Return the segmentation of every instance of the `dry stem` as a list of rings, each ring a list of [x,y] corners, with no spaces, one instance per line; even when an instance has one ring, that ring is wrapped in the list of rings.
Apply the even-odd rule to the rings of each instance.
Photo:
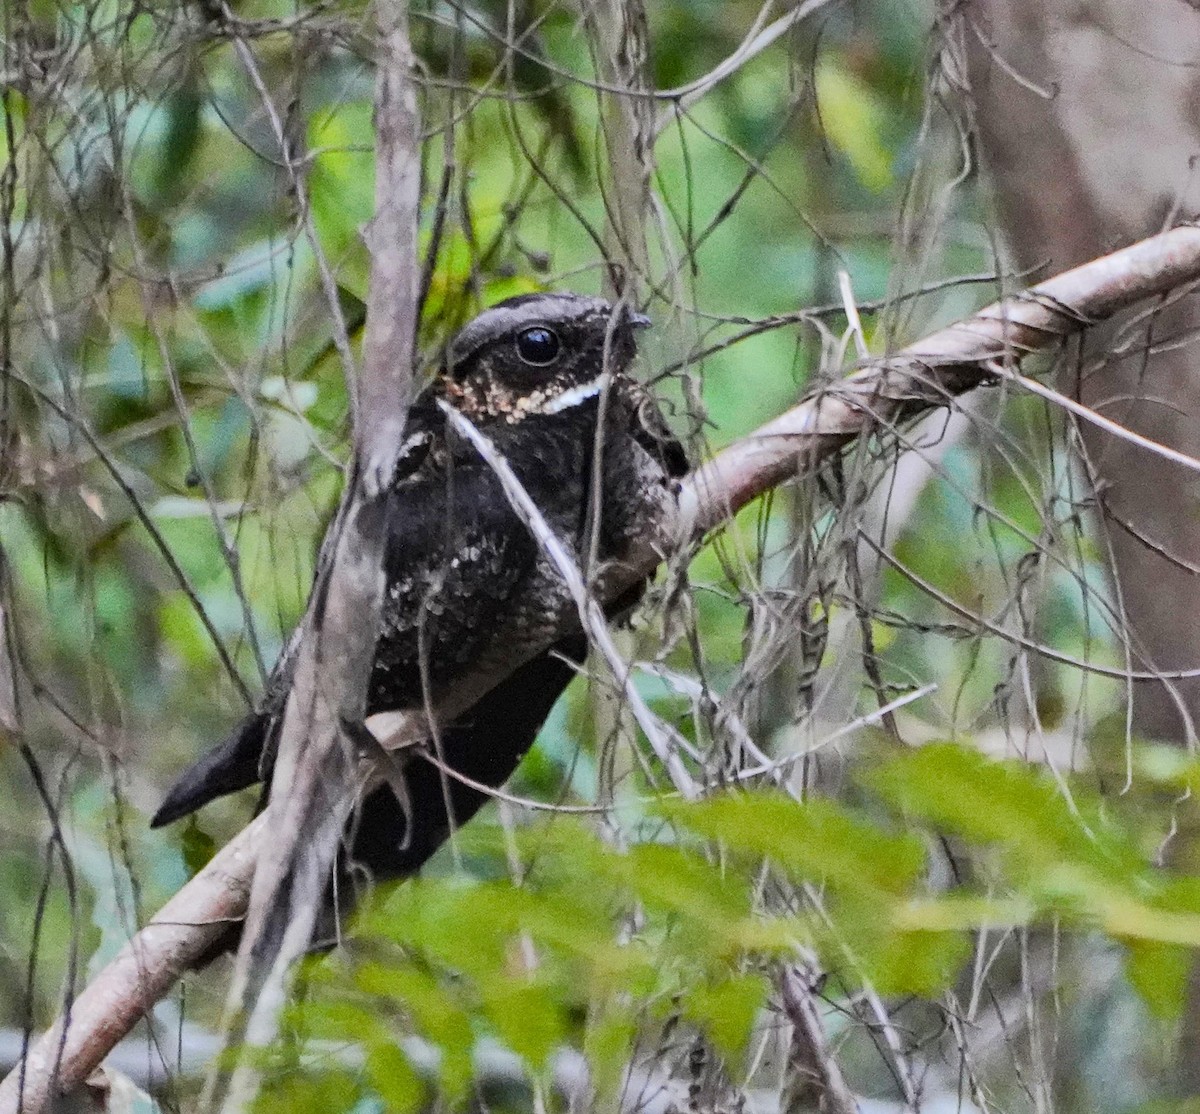
[[[1013,363],[1130,306],[1200,277],[1200,229],[1188,224],[1065,273],[938,332],[890,357],[868,364],[831,389],[820,392],[725,450],[690,476],[681,493],[678,537],[681,544],[695,543],[759,494],[832,456],[853,439],[944,404],[981,383],[995,381],[994,362]],[[51,1097],[70,1090],[88,1076],[145,1011],[206,952],[227,921],[242,916],[266,817],[258,818],[214,858],[77,998],[65,1033],[62,1020],[34,1044],[24,1066],[13,1071],[0,1086],[0,1112],[14,1111],[23,1080],[23,1112],[41,1114]],[[652,573],[661,558],[650,543],[603,585],[605,594],[614,597],[626,586]]]

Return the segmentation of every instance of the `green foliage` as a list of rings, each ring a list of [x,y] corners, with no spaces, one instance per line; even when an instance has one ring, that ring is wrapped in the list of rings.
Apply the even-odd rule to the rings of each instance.
[[[1065,953],[1113,944],[1143,1008],[1168,1023],[1178,1016],[1200,929],[1200,864],[1189,842],[1196,759],[1125,738],[1123,686],[1043,661],[956,612],[889,565],[860,594],[846,570],[887,439],[851,447],[842,466],[749,506],[691,561],[660,640],[658,599],[623,639],[641,693],[699,754],[710,784],[745,767],[737,727],[781,767],[781,787],[730,789],[692,803],[661,799],[604,684],[575,683],[511,786],[518,795],[604,808],[604,819],[557,816],[504,835],[489,808],[421,878],[365,909],[349,947],[313,963],[291,1044],[271,1060],[262,1111],[402,1111],[471,1101],[481,1048],[502,1044],[542,1083],[563,1046],[582,1050],[603,1110],[615,1109],[634,1050],[707,1041],[736,1077],[779,1021],[774,978],[784,963],[820,968],[832,1016],[852,1017],[866,990],[965,1016],[964,1005],[1034,981],[999,966],[1050,938]],[[142,826],[175,774],[239,717],[305,606],[318,540],[340,489],[351,429],[335,317],[356,349],[364,317],[374,176],[370,5],[230,0],[244,37],[207,21],[205,4],[16,2],[0,133],[0,205],[17,249],[5,314],[2,393],[16,439],[0,448],[0,551],[24,675],[23,727],[46,797],[16,746],[0,748],[0,789],[19,806],[0,811],[0,1020],[48,1022],[82,969],[106,956],[246,819],[250,800],[226,802],[166,834]],[[905,301],[920,285],[996,266],[973,195],[938,142],[927,13],[905,0],[824,8],[694,99],[658,98],[648,312],[643,372],[684,364],[657,386],[699,457],[778,414],[816,377],[836,378],[846,316],[835,308],[798,322],[796,310],[839,302],[843,269],[858,300],[896,299],[863,314],[865,337],[880,352],[993,298],[1001,282],[949,287]],[[542,287],[600,291],[612,248],[607,116],[586,31],[569,5],[414,6],[425,135],[421,250],[429,269],[420,341],[427,356],[482,305]],[[1123,660],[1097,547],[1081,529],[1075,470],[1052,455],[1044,407],[1025,401],[941,452],[936,428],[917,439],[932,471],[884,533],[890,552],[958,608],[1060,652],[1099,662]],[[757,2],[647,4],[652,81],[675,90],[724,65],[759,24]],[[880,756],[848,722],[924,684],[937,687],[900,713],[901,737],[961,739]],[[983,759],[975,748],[1014,753],[1027,733],[1071,730],[1071,778]],[[963,1055],[1009,1103],[1027,1034],[1005,1035],[1005,1055]],[[188,988],[187,1020],[216,1029],[222,996],[213,967]],[[254,76],[271,92],[299,172],[293,176]],[[1139,1061],[1158,1031],[1140,1021],[1121,1064]],[[515,57],[498,32],[510,17],[532,23]],[[855,1084],[875,1095],[894,1087],[891,1063]],[[855,630],[871,634],[877,677],[867,678]],[[64,828],[71,873],[49,837]],[[852,1021],[837,1036],[854,1060]],[[929,1064],[951,1054],[931,1036]]]
[[[1171,877],[1140,853],[1137,829],[1088,789],[1014,761],[995,762],[960,744],[940,743],[883,756],[861,778],[869,791],[860,810],[823,799],[799,801],[775,789],[726,790],[699,801],[661,800],[653,809],[667,824],[646,822],[627,849],[601,838],[585,823],[562,816],[515,832],[516,875],[502,876],[510,857],[499,829],[475,827],[464,840],[490,880],[428,879],[399,886],[358,919],[356,940],[333,961],[318,961],[310,972],[309,997],[293,1020],[312,1039],[361,1042],[369,1051],[361,1083],[394,1110],[416,1110],[424,1100],[428,1055],[416,1064],[394,1051],[396,1030],[418,1034],[437,1049],[436,1086],[452,1107],[465,1101],[479,1042],[497,1041],[518,1055],[533,1079],[543,1077],[555,1051],[567,1044],[586,1050],[596,1076],[616,1088],[635,1041],[657,1026],[690,1027],[705,1035],[735,1072],[763,1019],[777,967],[813,950],[845,991],[867,984],[882,994],[936,996],[959,985],[972,957],[974,934],[1008,926],[1100,929],[1125,945],[1127,977],[1153,1014],[1171,1019],[1181,1007],[1191,949],[1200,945],[1200,879]],[[930,894],[931,848],[946,839],[990,852],[945,893]]]

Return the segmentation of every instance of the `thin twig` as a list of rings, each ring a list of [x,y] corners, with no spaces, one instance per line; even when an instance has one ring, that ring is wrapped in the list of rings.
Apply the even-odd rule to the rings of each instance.
[[[1200,277],[1200,228],[1188,224],[1141,242],[1065,273],[938,332],[887,359],[869,364],[835,387],[817,394],[728,448],[690,477],[682,486],[677,536],[681,546],[692,545],[727,521],[737,510],[778,484],[836,454],[848,442],[876,428],[881,413],[891,423],[913,417],[995,377],[987,369],[988,362],[1044,349],[1143,300]],[[248,885],[269,816],[253,822],[211,861],[76,999],[70,1027],[64,1036],[60,1022],[38,1040],[27,1059],[22,1100],[25,1114],[42,1114],[51,1098],[80,1083],[183,971],[203,957],[223,922],[243,916]],[[600,582],[599,597],[610,600],[654,571],[661,559],[661,538],[653,538]],[[0,1085],[0,1113],[17,1108],[19,1074],[14,1071]],[[53,1059],[61,1045],[58,1071],[52,1074]]]
[[[791,966],[782,971],[779,982],[783,1009],[792,1026],[788,1058],[789,1082],[788,1097],[791,1101],[786,1109],[812,1107],[830,1114],[858,1114],[859,1107],[828,1047],[822,1022],[816,1006],[815,997],[804,974]]]
[[[600,605],[589,591],[577,562],[549,525],[508,462],[497,451],[490,441],[468,419],[446,403],[438,402],[454,430],[468,440],[497,476],[511,505],[566,584],[579,611],[581,624],[591,643],[601,652],[634,716],[659,760],[666,768],[676,789],[686,800],[699,797],[699,787],[682,761],[677,743],[667,738],[668,728],[649,708],[633,683],[631,666],[622,657],[613,639]]]

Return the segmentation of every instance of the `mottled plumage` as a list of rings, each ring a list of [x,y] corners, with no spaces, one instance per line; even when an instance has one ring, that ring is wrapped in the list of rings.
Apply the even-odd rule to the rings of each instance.
[[[566,294],[523,296],[486,311],[463,329],[449,346],[441,372],[413,404],[387,503],[385,556],[387,585],[368,695],[368,715],[412,709],[465,680],[483,690],[509,672],[473,709],[441,732],[447,762],[472,780],[499,787],[510,775],[585,653],[574,603],[527,528],[511,508],[495,474],[470,445],[450,431],[438,401],[448,402],[480,428],[509,463],[557,535],[570,542],[583,562],[593,545],[600,560],[612,560],[664,518],[687,460],[650,397],[626,372],[635,354],[633,330],[647,319],[615,312],[601,299]],[[410,817],[388,786],[368,794],[351,829],[351,855],[376,877],[398,877],[415,871],[445,838],[451,826],[469,820],[487,796],[452,779],[448,784],[452,816],[447,812],[441,772],[418,760],[408,767]],[[246,719],[227,741],[185,773],[152,821],[157,826],[270,774],[274,733],[286,695],[291,655],[285,651],[258,712]],[[640,589],[612,608],[611,615],[632,604]],[[598,506],[593,507],[597,461],[601,469]]]

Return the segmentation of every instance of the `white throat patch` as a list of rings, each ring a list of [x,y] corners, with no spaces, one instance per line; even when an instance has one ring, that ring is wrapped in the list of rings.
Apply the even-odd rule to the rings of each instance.
[[[600,394],[604,386],[604,375],[596,379],[575,386],[550,399],[539,408],[539,412],[543,414],[558,414]]]

